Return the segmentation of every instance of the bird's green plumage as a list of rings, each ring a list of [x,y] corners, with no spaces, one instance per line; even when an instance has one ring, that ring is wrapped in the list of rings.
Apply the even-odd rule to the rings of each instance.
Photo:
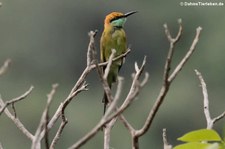
[[[136,12],[131,12],[124,15],[124,14],[117,12],[112,12],[111,14],[107,15],[105,19],[104,30],[101,37],[100,44],[100,54],[101,62],[107,62],[111,54],[112,49],[115,49],[116,51],[115,57],[116,57],[126,52],[127,50],[127,48],[126,35],[124,30],[123,27],[126,21],[126,17]],[[110,88],[114,82],[116,82],[118,75],[120,69],[124,61],[124,59],[122,58],[118,60],[113,62],[112,63],[107,79],[108,84]],[[103,99],[104,107],[104,112],[107,105],[108,101],[108,100],[105,94],[104,95]],[[105,68],[104,66],[103,71]]]
[[[100,47],[101,51],[101,61],[103,62],[108,61],[109,58],[111,54],[111,50],[114,49],[116,50],[116,54],[115,55],[116,57],[126,52],[127,49],[126,36],[124,31],[123,28],[115,27],[110,27],[106,29],[105,29],[102,35],[101,39],[101,43]],[[111,87],[112,83],[116,82],[119,70],[123,63],[123,59],[120,59],[112,63],[109,74],[107,80],[110,87]]]

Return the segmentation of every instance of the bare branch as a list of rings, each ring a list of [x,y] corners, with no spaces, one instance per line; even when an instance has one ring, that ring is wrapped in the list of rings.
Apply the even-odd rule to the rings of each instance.
[[[213,119],[213,124],[219,120],[225,117],[225,110],[223,113]]]
[[[206,118],[207,124],[207,128],[210,129],[211,129],[213,124],[212,125],[212,121],[209,110],[209,104],[208,93],[207,89],[206,84],[201,74],[198,70],[195,70],[196,74],[198,77],[200,81],[202,89],[203,96],[204,98],[203,97],[204,105],[204,113]]]
[[[87,65],[87,66],[76,83],[72,89],[70,93],[66,99],[65,98],[64,102],[68,100],[71,101],[72,100],[69,100],[72,96],[70,95],[74,94],[75,91],[79,89],[82,84],[84,83],[85,79],[90,72],[92,70],[96,68],[96,65],[94,64],[90,65]],[[61,111],[63,104],[61,104],[58,108],[53,116],[50,121],[48,125],[48,129],[51,129],[56,122],[60,116],[61,115]],[[127,52],[113,59],[113,61],[115,61],[121,58],[126,56],[130,51],[130,49],[128,49]],[[99,65],[100,67],[104,66],[108,64],[108,62],[103,62],[105,63],[100,63]],[[44,132],[42,132],[41,136],[44,136]],[[91,48],[89,45],[89,49]],[[89,59],[88,61],[90,61]]]
[[[104,115],[98,124],[90,131],[83,137],[70,147],[69,149],[75,149],[81,147],[83,145],[94,136],[95,136],[100,129],[106,124],[119,115],[126,109],[137,95],[138,95],[139,91],[140,88],[137,86],[137,82],[140,77],[141,74],[144,68],[146,61],[146,57],[145,57],[142,64],[140,68],[136,73],[133,80],[130,90],[124,102],[113,114],[106,117],[106,115]]]
[[[138,138],[146,133],[148,129],[149,129],[158,110],[164,100],[167,93],[169,89],[170,85],[180,71],[188,60],[192,54],[195,49],[197,43],[199,39],[201,29],[203,28],[199,27],[196,30],[196,35],[190,48],[188,52],[177,66],[171,75],[169,77],[170,66],[171,64],[174,46],[174,45],[180,38],[182,31],[181,20],[178,21],[178,22],[180,26],[179,29],[177,36],[174,38],[171,37],[169,30],[167,26],[168,25],[164,25],[166,35],[170,43],[170,46],[165,65],[164,70],[164,78],[163,76],[164,81],[162,87],[156,100],[152,108],[149,113],[147,118],[142,128],[138,130],[135,131],[135,133],[132,138],[133,142],[133,147],[134,149],[138,149],[139,148],[138,143]]]
[[[91,65],[93,60],[94,60],[95,54],[95,37],[98,31],[96,30],[94,31],[90,31],[88,34],[90,38],[90,40],[87,52],[87,66],[90,66]]]
[[[185,64],[191,56],[195,50],[197,48],[195,48],[199,40],[199,38],[202,28],[200,27],[199,26],[196,30],[196,34],[194,39],[190,48],[184,57],[176,67],[174,71],[172,73],[168,79],[169,82],[173,82],[171,81],[174,80],[177,75],[181,70]]]
[[[130,49],[126,49],[128,50],[124,53],[114,58],[113,58],[112,62],[113,60],[113,62],[118,60],[127,56],[131,51]],[[98,64],[99,67],[106,66],[107,65],[109,61],[101,63]],[[97,66],[93,65],[92,64],[91,68],[95,68]]]
[[[107,123],[104,127],[104,149],[110,149],[110,136],[112,128],[117,120],[117,117],[113,119]]]
[[[164,83],[169,83],[167,82],[168,80],[169,74],[171,67],[171,63],[174,51],[174,47],[176,43],[177,43],[181,36],[182,32],[182,22],[180,18],[178,21],[179,25],[179,29],[177,34],[175,38],[172,38],[172,37],[168,28],[167,24],[164,24],[165,32],[166,35],[170,43],[170,46],[166,61],[164,71]]]
[[[166,23],[165,25],[164,23],[165,33],[170,43],[172,42],[173,43],[178,42],[179,38],[180,39],[182,32],[183,28],[182,27],[182,19],[178,19],[179,29],[177,34],[175,38],[172,38],[171,34]]]
[[[65,116],[65,109],[67,106],[76,95],[82,91],[87,91],[87,85],[84,81],[84,84],[71,95],[71,97],[66,100],[62,103],[60,107],[61,107],[61,113],[60,111],[61,115],[62,121],[58,130],[51,144],[51,148],[52,147],[54,148],[55,145],[58,141],[62,133],[65,126],[68,122],[67,118]]]
[[[65,126],[68,122],[66,119],[61,122],[63,123],[61,123],[59,128],[54,138],[53,139],[53,140],[50,146],[50,149],[54,149],[56,144],[58,141],[60,137]]]
[[[109,103],[113,101],[113,99],[112,95],[111,90],[107,81],[108,73],[109,75],[110,68],[112,64],[113,59],[116,53],[115,49],[114,50],[113,48],[110,56],[108,60],[108,63],[105,70],[104,74],[102,74],[101,68],[100,70],[98,63],[97,65],[97,61],[96,60],[96,65],[97,71],[99,75],[100,79],[102,83],[103,88],[108,100],[109,100]]]
[[[69,96],[68,97],[63,103],[62,105],[61,112],[62,119],[66,120],[65,119],[65,115],[64,112],[65,114],[65,109],[74,97],[79,93],[83,91],[87,91],[88,89],[87,90],[87,85],[85,81],[80,88],[79,88],[75,91]]]
[[[122,82],[123,78],[122,77],[118,77],[118,83],[116,92],[115,97],[113,101],[110,101],[110,105],[106,111],[105,113],[105,117],[106,117],[116,108],[118,107],[116,106],[121,94],[122,90]],[[112,128],[114,125],[117,119],[118,118],[115,118],[113,119],[108,123],[104,126],[104,149],[109,149],[110,147],[110,136]]]
[[[11,100],[5,102],[5,104],[1,104],[0,114],[0,116],[3,112],[7,107],[8,106],[11,104],[15,104],[15,103],[24,99],[30,94],[33,89],[33,86],[32,86],[27,90],[29,91],[27,91],[23,94],[22,95]]]
[[[67,106],[72,100],[76,95],[82,91],[86,91],[87,89],[87,85],[85,81],[84,81],[86,77],[90,71],[89,67],[87,67],[84,71],[75,85],[72,89],[70,93],[66,99],[61,103],[63,104],[60,104],[55,113],[51,119],[48,124],[48,129],[51,129],[56,122],[61,115],[63,119],[64,118],[66,117],[62,115],[62,114]],[[41,133],[41,137],[42,139],[44,135],[44,131],[42,131]]]
[[[143,79],[140,85],[142,87],[144,87],[149,80],[149,73],[147,71],[145,74],[144,81]]]
[[[172,145],[169,145],[167,139],[166,133],[166,129],[164,127],[163,131],[163,135],[162,133],[163,139],[164,149],[172,149]]]
[[[36,149],[40,148],[41,140],[44,137],[41,134],[43,131],[45,139],[45,144],[46,148],[49,148],[48,133],[49,129],[48,131],[47,127],[49,119],[49,108],[54,95],[56,91],[56,89],[58,86],[58,84],[53,84],[52,87],[52,89],[48,95],[47,93],[47,101],[46,106],[43,112],[37,129],[35,133],[34,138],[32,141],[32,147],[30,148],[35,149]]]
[[[7,70],[11,62],[11,59],[8,59],[4,62],[3,66],[0,67],[0,76],[4,74]],[[1,6],[1,1],[0,3],[0,8]]]
[[[58,86],[58,84],[53,84],[52,87],[52,89],[50,93],[48,94],[47,95],[47,102],[45,110],[46,110],[44,117],[45,117],[44,120],[44,128],[45,136],[44,134],[45,141],[45,145],[46,149],[50,148],[49,147],[48,131],[47,124],[48,126],[49,118],[49,108],[51,103],[53,99],[53,97],[56,92],[56,90]]]
[[[144,69],[144,67],[146,63],[146,55],[143,60],[142,64],[140,68],[137,67],[139,66],[136,67],[137,69],[134,77],[133,80],[130,90],[125,100],[121,106],[120,109],[123,109],[123,107],[127,107],[134,98],[133,95],[136,96],[137,94],[136,92],[138,91],[140,86],[136,86],[140,84],[138,83],[137,83]],[[123,111],[124,110],[120,111],[123,112]],[[130,98],[131,97],[133,98]]]
[[[113,58],[115,57],[116,51],[115,49],[112,49],[111,55],[110,55],[107,66],[105,70],[103,78],[106,80],[107,80],[107,77],[109,73],[111,65],[112,65]]]
[[[17,116],[16,111],[14,103],[11,104],[11,105],[15,119]]]
[[[210,115],[209,106],[209,102],[208,93],[207,89],[206,84],[201,74],[198,70],[195,70],[195,72],[199,79],[201,84],[203,96],[204,109],[204,113],[206,118],[207,124],[207,129],[212,129],[215,122],[216,122],[224,117],[225,117],[225,111],[220,115],[212,119]]]
[[[7,116],[11,119],[19,130],[21,130],[21,131],[28,139],[33,140],[33,136],[34,137],[25,127],[20,120],[12,115],[7,108],[7,106],[4,111]],[[3,106],[5,105],[2,99],[0,97],[0,105]]]
[[[110,102],[110,105],[106,111],[105,114],[106,118],[116,107],[117,109],[117,104],[121,94],[122,90],[122,84],[123,86],[122,82],[123,78],[122,77],[118,77],[118,83],[116,93],[114,99],[112,101],[108,101]]]

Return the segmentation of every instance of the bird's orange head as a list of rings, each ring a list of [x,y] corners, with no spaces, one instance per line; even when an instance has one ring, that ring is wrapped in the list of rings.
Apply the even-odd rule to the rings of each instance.
[[[106,27],[110,25],[117,27],[123,27],[126,21],[126,18],[131,15],[137,12],[138,11],[133,11],[129,12],[125,14],[124,14],[120,12],[113,12],[107,15],[104,22],[104,26]]]

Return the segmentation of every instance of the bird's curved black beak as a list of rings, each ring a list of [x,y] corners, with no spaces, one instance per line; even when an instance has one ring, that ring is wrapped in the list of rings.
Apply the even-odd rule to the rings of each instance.
[[[132,11],[130,12],[126,13],[125,12],[124,17],[127,17],[133,14],[139,12],[137,11]]]

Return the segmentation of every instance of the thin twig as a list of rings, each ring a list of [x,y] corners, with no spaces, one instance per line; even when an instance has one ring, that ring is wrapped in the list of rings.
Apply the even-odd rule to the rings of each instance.
[[[87,91],[88,89],[87,90],[87,85],[85,81],[80,88],[79,88],[75,91],[64,101],[62,105],[61,112],[62,119],[66,120],[65,119],[65,113],[64,115],[65,111],[65,110],[68,105],[74,97],[78,94],[83,91]]]
[[[113,97],[111,91],[111,90],[107,81],[108,73],[109,75],[110,68],[112,64],[113,59],[116,53],[115,49],[112,49],[111,55],[110,56],[108,60],[108,63],[105,70],[104,75],[103,73],[99,67],[98,63],[97,65],[97,60],[95,61],[96,63],[97,72],[98,72],[100,79],[102,83],[103,88],[106,95],[109,103],[113,101]],[[109,113],[108,111],[107,113]]]
[[[124,102],[118,109],[118,110],[111,115],[107,116],[107,117],[104,115],[97,125],[83,137],[70,147],[68,148],[71,149],[76,149],[82,146],[83,145],[94,136],[95,136],[100,129],[106,124],[119,115],[126,109],[127,109],[130,104],[137,95],[138,95],[139,91],[140,88],[137,86],[137,82],[141,75],[141,74],[143,71],[146,61],[146,57],[145,57],[141,66],[138,71],[137,73],[136,71],[134,78],[129,92]]]
[[[164,149],[172,149],[172,145],[169,144],[167,140],[166,131],[165,127],[163,130],[163,135],[162,133],[163,139]]]
[[[49,121],[49,108],[51,103],[53,99],[54,94],[55,95],[57,87],[58,87],[58,84],[53,84],[52,87],[52,89],[50,93],[48,94],[47,95],[47,102],[45,110],[46,110],[45,114],[44,118],[45,116],[44,124],[44,128],[45,136],[44,134],[45,141],[45,145],[46,149],[50,148],[49,147],[49,139],[47,126]]]
[[[106,111],[105,113],[105,117],[106,117],[115,109],[121,94],[122,90],[122,82],[123,78],[122,77],[118,77],[118,82],[117,89],[115,95],[115,99],[114,97],[113,101],[110,101],[110,105]],[[114,125],[117,119],[118,118],[115,118],[113,119],[108,123],[105,125],[104,130],[104,149],[109,149],[110,147],[110,136],[112,128]]]
[[[177,75],[181,70],[185,64],[191,56],[192,55],[196,48],[197,43],[198,43],[200,35],[202,28],[203,27],[198,27],[196,30],[196,34],[194,39],[190,48],[184,57],[176,67],[168,79],[169,82],[173,82],[171,81],[174,80]]]
[[[195,72],[199,79],[201,84],[203,96],[204,112],[207,123],[207,129],[212,129],[215,122],[216,122],[224,117],[225,117],[225,110],[223,113],[216,117],[212,119],[210,115],[209,106],[209,101],[207,87],[205,82],[201,74],[198,70],[195,70]]]
[[[169,74],[171,67],[171,63],[174,51],[174,47],[177,42],[178,42],[181,37],[182,31],[182,20],[180,19],[178,20],[179,28],[178,32],[175,38],[172,38],[172,37],[168,28],[167,24],[164,24],[165,33],[170,43],[170,46],[166,61],[164,71],[164,83],[169,83],[167,82],[168,80]]]
[[[21,131],[28,139],[33,140],[34,136],[27,130],[23,124],[18,118],[14,117],[15,116],[11,114],[7,108],[7,106],[4,111],[7,116],[11,119],[19,130],[21,130]],[[2,99],[0,97],[0,106],[1,106],[5,105]]]
[[[11,104],[11,105],[13,112],[14,117],[16,118],[17,117],[16,110],[14,103]]]
[[[180,22],[178,21],[179,25],[180,23],[180,28],[176,37],[174,38],[172,38],[168,30],[167,26],[164,26],[166,31],[165,32],[170,42],[170,46],[169,51],[167,56],[167,60],[165,64],[164,71],[164,81],[161,89],[157,98],[156,99],[154,104],[148,115],[148,116],[142,128],[136,131],[135,132],[132,139],[133,141],[133,149],[138,149],[139,147],[138,143],[139,137],[140,137],[145,134],[150,127],[157,112],[158,112],[159,108],[164,100],[167,93],[169,89],[170,85],[180,71],[188,60],[194,51],[199,39],[201,29],[203,28],[199,27],[196,30],[196,34],[192,44],[189,50],[178,65],[177,65],[175,69],[169,77],[169,75],[170,67],[172,59],[173,51],[174,45],[173,47],[174,42],[178,41],[181,35],[182,28]]]
[[[91,71],[96,68],[96,64],[92,64],[92,65],[86,67],[82,73],[80,77],[72,89],[70,93],[66,99],[65,98],[64,102],[67,100],[71,98],[71,94],[73,94],[75,90],[76,90],[84,83],[85,79],[90,72]],[[61,114],[61,110],[63,105],[61,103],[60,105],[57,109],[55,113],[49,122],[48,127],[48,129],[51,129],[58,119],[59,118]],[[127,56],[126,55],[130,53],[130,49],[128,49],[126,53],[122,54],[119,56],[114,58],[113,61],[115,61],[122,58],[123,57]],[[101,63],[100,62],[98,66],[102,67],[107,65],[108,64],[108,60],[107,62]],[[44,132],[43,131],[41,135],[42,137],[44,136]]]
[[[206,84],[201,74],[198,70],[195,70],[195,72],[199,79],[201,84],[203,96],[204,109],[204,113],[206,118],[207,124],[207,128],[210,129],[211,129],[213,124],[212,125],[212,121],[209,110],[209,104],[208,93],[207,89]]]
[[[95,49],[95,37],[98,31],[96,30],[94,31],[90,31],[88,34],[90,38],[90,40],[87,52],[87,66],[90,66],[91,65],[93,60],[94,60],[95,50],[92,49]]]
[[[213,119],[213,124],[219,120],[225,117],[225,110],[223,113]]]
[[[68,122],[67,120],[63,120],[65,121],[61,121],[63,122],[61,123],[59,128],[54,138],[53,139],[53,140],[50,146],[50,149],[54,149],[56,144],[58,141],[60,137],[65,126]]]
[[[113,58],[112,62],[116,61],[127,56],[131,51],[131,49],[126,49],[128,50],[124,53],[114,58]],[[110,62],[108,61],[101,63],[98,64],[99,67],[105,66]],[[93,65],[92,64],[91,69],[93,66],[93,69],[97,66]]]
[[[0,76],[4,74],[7,70],[11,62],[11,59],[8,59],[4,62],[3,66],[0,67]],[[1,6],[1,1],[0,3],[0,8]]]
[[[107,123],[104,127],[104,149],[110,149],[110,140],[111,136],[109,135],[111,135],[111,131],[114,125],[117,120],[117,118],[115,118],[113,119]]]
[[[113,58],[115,57],[116,51],[115,49],[112,49],[111,55],[110,55],[107,66],[105,70],[103,78],[104,78],[106,81],[110,70],[110,68],[112,64]]]
[[[0,114],[0,116],[7,107],[8,106],[11,104],[15,104],[15,103],[24,99],[30,94],[34,87],[32,85],[25,93],[20,96],[5,102],[4,105],[1,105]]]
[[[51,129],[59,118],[61,115],[63,119],[64,118],[65,118],[62,114],[62,109],[65,109],[70,102],[71,102],[74,97],[78,93],[77,90],[81,90],[79,89],[85,86],[85,88],[87,87],[85,80],[87,76],[92,70],[96,68],[96,64],[92,62],[93,58],[92,60],[91,54],[87,54],[87,57],[89,57],[89,60],[87,60],[87,65],[86,67],[77,81],[74,86],[71,90],[69,94],[59,106],[53,115],[49,122],[47,127],[49,131],[49,129]],[[124,57],[130,52],[130,49],[128,49],[127,52],[119,56],[114,58],[113,61],[115,61]],[[90,40],[88,48],[88,50],[91,50],[95,51],[95,47],[92,41]],[[101,63],[100,62],[99,67],[102,67],[107,65],[108,64],[108,60],[107,62]],[[43,129],[40,135],[41,140],[43,138],[45,134],[44,130]],[[96,34],[88,34],[93,36]]]
[[[47,126],[49,120],[48,113],[51,102],[56,91],[56,89],[58,86],[58,84],[54,84],[53,86],[52,84],[52,89],[50,93],[47,96],[47,101],[46,106],[43,112],[38,126],[35,133],[34,138],[32,141],[32,145],[31,147],[32,149],[36,149],[40,148],[41,140],[42,140],[42,136],[41,134],[43,130],[45,140],[45,144],[46,148],[49,147],[48,137],[48,133],[49,129],[48,131]]]
[[[113,109],[114,111],[116,107],[117,109],[117,105],[119,98],[120,100],[120,96],[122,91],[122,87],[123,83],[122,82],[123,78],[122,77],[118,77],[118,83],[114,99],[111,101],[109,102],[111,103],[107,110],[106,109],[106,114],[105,112],[106,118],[111,112],[112,114]]]

